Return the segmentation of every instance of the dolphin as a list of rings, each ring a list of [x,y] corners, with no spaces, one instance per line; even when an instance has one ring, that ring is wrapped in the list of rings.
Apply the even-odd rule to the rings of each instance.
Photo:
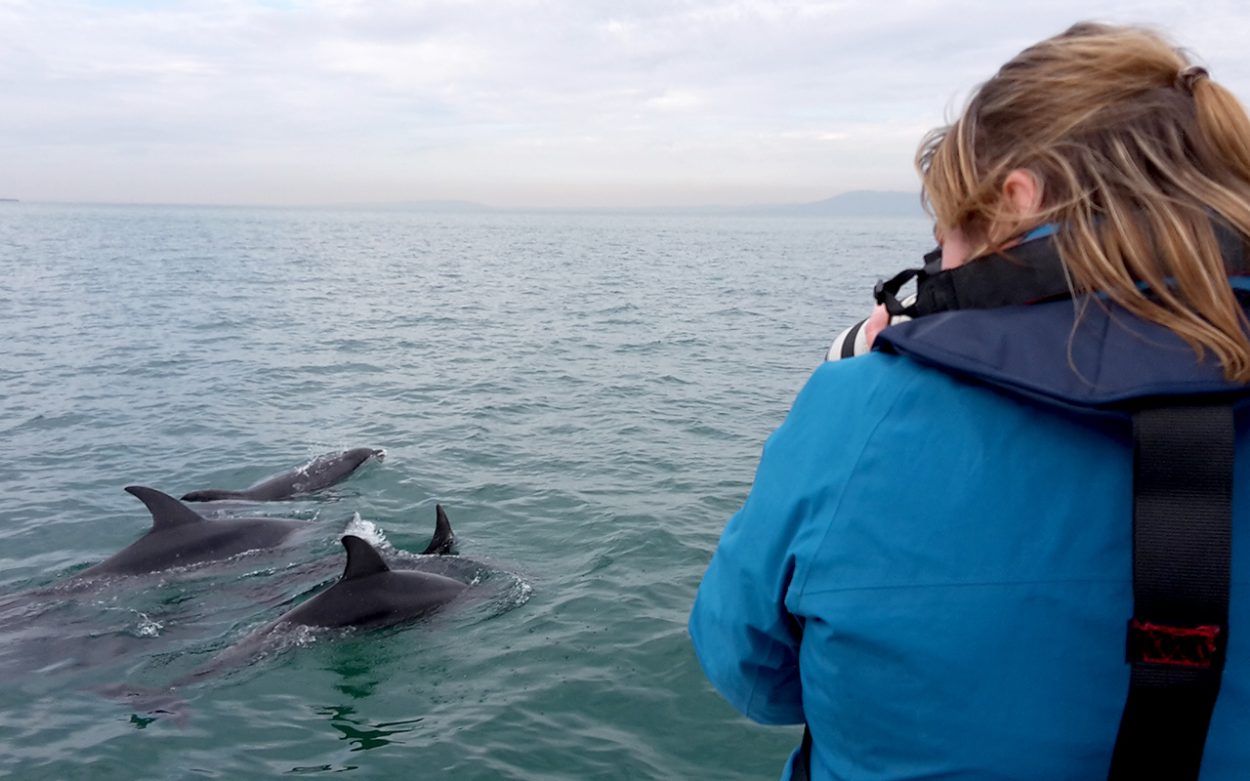
[[[205,665],[176,681],[171,688],[179,687],[246,662],[269,650],[283,647],[293,627],[337,628],[352,627],[380,628],[419,618],[452,601],[470,587],[464,582],[447,576],[416,570],[392,570],[374,547],[360,537],[347,535],[340,539],[348,555],[343,573],[335,584],[252,632],[239,642],[216,656]],[[436,528],[430,543],[421,554],[442,558],[452,553],[456,539],[442,506],[436,507]]]
[[[131,707],[148,713],[171,715],[180,726],[189,718],[188,704],[177,695],[177,690],[251,661],[269,652],[289,647],[292,634],[289,630],[303,626],[312,628],[387,627],[424,616],[453,601],[471,587],[465,582],[433,573],[411,570],[392,570],[374,547],[355,535],[346,535],[340,539],[348,556],[342,575],[332,586],[250,633],[241,641],[217,655],[207,663],[163,688],[156,689],[122,684],[97,688],[101,694],[127,702]],[[440,504],[436,509],[436,530],[422,555],[435,555],[439,561],[453,551],[457,539]]]
[[[346,535],[341,538],[347,557],[343,573],[336,583],[253,633],[252,637],[262,637],[281,626],[298,625],[314,627],[361,627],[378,628],[400,623],[425,615],[450,602],[469,587],[466,583],[447,576],[411,569],[392,570],[375,547],[356,535]],[[452,552],[456,539],[442,505],[436,505],[436,527],[432,539],[421,555],[443,556]]]
[[[107,559],[78,573],[76,578],[107,574],[131,575],[226,558],[249,550],[276,547],[299,529],[309,527],[304,521],[266,518],[239,518],[208,520],[173,497],[151,488],[142,486],[129,486],[124,489],[143,502],[152,515],[152,527],[145,535]]]
[[[333,586],[278,618],[274,624],[292,624],[316,627],[386,627],[423,616],[450,602],[469,587],[464,583],[445,576],[413,570],[392,570],[373,546],[359,537],[348,535],[340,538],[348,556],[342,576]]]
[[[244,490],[236,491],[212,488],[192,491],[181,497],[182,501],[201,502],[229,499],[234,500],[270,501],[286,499],[296,495],[311,493],[328,487],[345,479],[371,458],[383,459],[385,450],[369,448],[355,448],[349,450],[321,455],[302,466],[266,479]]]

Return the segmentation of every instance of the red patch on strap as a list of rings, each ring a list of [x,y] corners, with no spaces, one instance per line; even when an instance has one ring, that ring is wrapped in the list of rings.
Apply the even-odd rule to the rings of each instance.
[[[1128,649],[1129,661],[1172,665],[1197,668],[1211,668],[1219,649],[1219,641],[1222,631],[1219,625],[1205,625],[1194,627],[1176,627],[1139,621],[1133,618],[1129,625]]]

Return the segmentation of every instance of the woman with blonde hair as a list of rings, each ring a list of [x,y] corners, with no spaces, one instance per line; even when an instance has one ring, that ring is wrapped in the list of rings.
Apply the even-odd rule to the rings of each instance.
[[[1250,493],[1232,487],[1250,484],[1249,343],[1250,121],[1235,98],[1158,34],[1145,29],[1084,23],[1026,49],[977,90],[956,122],[927,136],[917,158],[942,253],[919,278],[917,301],[905,308],[886,287],[865,330],[875,342],[872,354],[819,367],[766,445],[748,501],[729,522],[699,590],[689,625],[697,654],[715,688],[748,717],[765,724],[807,724],[807,736],[787,764],[784,778],[1196,778],[1241,779],[1250,765],[1250,597],[1250,549],[1245,546]],[[897,313],[914,319],[884,328]]]

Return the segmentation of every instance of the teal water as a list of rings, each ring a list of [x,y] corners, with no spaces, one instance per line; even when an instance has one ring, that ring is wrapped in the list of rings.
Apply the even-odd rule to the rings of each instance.
[[[0,747],[0,772],[19,778],[260,778],[348,773],[360,778],[550,779],[754,779],[775,777],[798,731],[751,726],[710,690],[691,652],[684,627],[691,599],[725,521],[744,500],[761,446],[836,332],[867,314],[872,281],[915,262],[931,240],[922,221],[622,214],[429,214],[392,210],[301,210],[0,204]],[[178,707],[166,715],[101,692],[108,686],[164,688],[330,581],[343,566],[338,539],[345,529],[373,537],[390,557],[425,547],[438,501],[448,510],[479,598],[413,625],[379,632],[313,633],[177,691]],[[327,451],[356,446],[385,447],[388,456],[323,495],[247,508],[248,513],[305,519],[311,532],[298,546],[184,570],[67,589],[69,576],[130,543],[148,528],[148,513],[121,488],[136,482],[177,494],[203,487],[242,487]]]

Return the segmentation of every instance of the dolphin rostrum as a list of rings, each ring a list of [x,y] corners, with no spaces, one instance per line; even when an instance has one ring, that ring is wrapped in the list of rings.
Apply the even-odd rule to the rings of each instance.
[[[264,480],[244,490],[205,489],[189,492],[182,497],[183,501],[247,500],[258,501],[270,501],[286,499],[296,495],[311,493],[328,487],[348,477],[371,458],[383,459],[385,450],[369,448],[355,448],[349,450],[321,455],[304,465]]]
[[[152,527],[145,535],[107,559],[78,573],[77,577],[107,574],[133,575],[226,558],[250,550],[276,547],[299,529],[309,526],[304,521],[268,518],[237,518],[208,520],[173,497],[151,488],[140,486],[129,486],[124,489],[142,501],[152,515]]]

